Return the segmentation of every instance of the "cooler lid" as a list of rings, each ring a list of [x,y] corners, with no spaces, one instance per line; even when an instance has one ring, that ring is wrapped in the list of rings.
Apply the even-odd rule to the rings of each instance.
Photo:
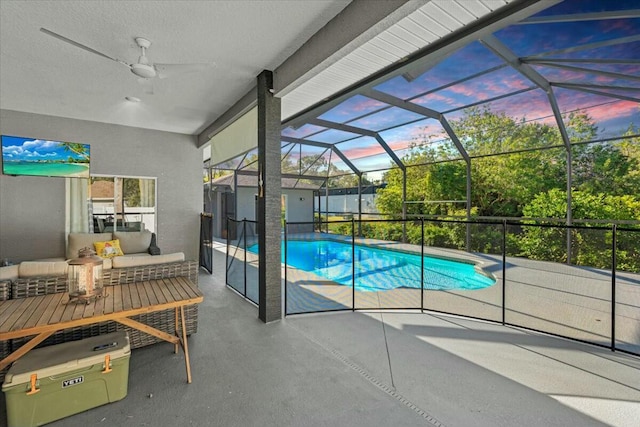
[[[112,361],[130,355],[129,337],[126,330],[75,341],[34,349],[13,363],[5,377],[3,388],[29,382],[32,374],[36,373],[38,378],[43,378],[62,374],[91,366],[103,362],[107,353]]]

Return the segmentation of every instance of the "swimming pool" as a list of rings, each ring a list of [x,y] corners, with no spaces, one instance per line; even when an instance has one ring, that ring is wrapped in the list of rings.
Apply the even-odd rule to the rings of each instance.
[[[420,268],[421,264],[420,255],[359,245],[355,245],[355,289],[361,291],[380,291],[398,288],[421,288]],[[352,244],[328,240],[287,240],[287,264],[291,266],[323,277],[343,285],[352,286]],[[424,288],[429,290],[482,289],[495,284],[495,279],[479,272],[472,264],[424,256]],[[257,244],[246,249],[254,253],[258,252]],[[282,261],[284,264],[284,243],[283,241]]]

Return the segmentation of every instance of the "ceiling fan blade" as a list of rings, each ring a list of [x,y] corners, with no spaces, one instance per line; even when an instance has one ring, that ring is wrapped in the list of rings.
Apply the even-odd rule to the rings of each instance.
[[[40,31],[46,34],[77,47],[105,58],[119,63],[126,66],[127,68],[131,68],[130,64],[126,63],[126,62],[116,58],[111,57],[105,54],[87,46],[65,37],[49,30],[45,28],[40,28]]]
[[[157,72],[159,78],[166,78],[180,75],[188,73],[202,71],[216,66],[215,63],[187,64],[160,64],[156,63],[154,66]]]
[[[147,94],[152,95],[154,94],[154,85],[152,79],[142,78],[138,78],[138,83],[142,86],[143,92]]]

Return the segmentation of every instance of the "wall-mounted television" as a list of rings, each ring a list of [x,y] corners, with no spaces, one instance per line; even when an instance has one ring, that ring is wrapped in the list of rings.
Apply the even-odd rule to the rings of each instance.
[[[2,157],[2,173],[8,175],[27,175],[34,176],[90,178],[90,146],[86,144],[13,136],[1,135]]]

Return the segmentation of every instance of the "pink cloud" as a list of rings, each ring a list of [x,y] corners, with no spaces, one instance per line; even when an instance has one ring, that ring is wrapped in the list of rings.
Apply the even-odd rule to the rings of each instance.
[[[445,102],[450,102],[451,98],[440,93],[436,92],[437,93],[432,93],[424,97],[417,100],[418,101],[421,99],[428,99],[440,101]]]
[[[536,90],[537,91],[527,92],[520,95],[502,99],[491,103],[490,106],[492,111],[506,114],[514,119],[537,120],[547,124],[553,124],[555,121],[552,110],[547,97],[543,92]]]
[[[601,105],[590,108],[587,111],[592,118],[597,122],[605,122],[609,120],[622,118],[625,117],[631,117],[640,113],[640,110],[638,104],[634,102],[621,100],[612,104]]]
[[[409,147],[412,143],[414,141],[408,140],[400,140],[396,141],[390,142],[388,144],[390,148],[394,151],[405,149]]]
[[[461,84],[460,84],[449,87],[447,90],[454,93],[462,95],[467,97],[478,96],[477,87],[480,85],[467,84],[469,85]]]
[[[442,129],[439,123],[434,119],[429,119],[403,126],[380,133],[384,140],[392,147],[398,146],[399,147],[405,147],[414,142],[424,140],[429,135],[442,133]]]
[[[608,76],[601,75],[597,75],[595,78],[596,83],[605,85],[608,84],[615,84],[618,79]]]
[[[604,121],[614,119],[618,119],[621,117],[631,117],[635,114],[637,115],[640,111],[638,108],[638,103],[611,98],[577,91],[565,90],[558,90],[556,96],[560,107],[563,113],[578,110],[585,110],[595,121]]]
[[[356,111],[369,111],[382,108],[388,106],[388,104],[369,98],[365,98],[363,101],[356,103],[351,108]]]
[[[342,150],[343,154],[351,160],[355,160],[376,155],[386,153],[380,145],[376,144],[376,145],[349,148]]]

